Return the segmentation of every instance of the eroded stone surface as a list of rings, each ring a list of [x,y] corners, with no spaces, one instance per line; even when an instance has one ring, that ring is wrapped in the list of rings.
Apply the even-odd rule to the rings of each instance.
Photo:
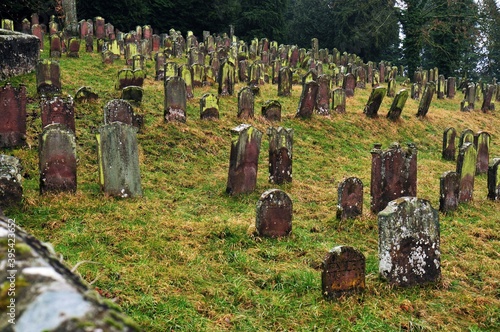
[[[165,88],[164,111],[164,118],[166,122],[174,121],[185,122],[186,120],[187,94],[186,85],[184,80],[180,77],[176,76],[177,77],[171,77],[166,80]]]
[[[483,174],[488,172],[489,160],[489,152],[490,148],[491,136],[488,132],[481,131],[474,135],[474,145],[476,149],[477,153],[476,174]]]
[[[6,85],[0,88],[0,148],[8,148],[22,146],[26,144],[26,105],[27,103],[26,88],[23,84],[18,88],[14,88],[11,84],[7,83]]]
[[[460,187],[460,175],[456,172],[449,171],[444,173],[440,178],[440,203],[439,210],[444,213],[448,213],[457,209],[459,203]]]
[[[322,288],[323,296],[329,299],[337,298],[346,295],[364,290],[365,286],[365,268],[366,264],[364,255],[358,250],[352,247],[346,246],[337,246],[330,251],[325,258],[322,264]]]
[[[456,137],[457,133],[455,129],[456,128],[451,127],[444,130],[443,137],[442,158],[446,160],[450,160],[451,161],[455,160],[456,150]]]
[[[209,93],[205,93],[200,100],[200,118],[203,119],[219,119],[219,99],[216,95]]]
[[[436,86],[434,82],[427,82],[425,86],[425,88],[420,101],[417,113],[417,117],[425,117],[427,114],[429,110],[431,102],[435,93]]]
[[[370,118],[374,118],[378,117],[378,111],[383,100],[386,94],[387,89],[384,87],[377,87],[372,90],[372,91],[368,101],[364,109],[364,113]]]
[[[10,77],[26,74],[34,70],[38,61],[40,50],[40,40],[35,36],[30,35],[4,29],[0,29],[0,57],[1,61],[0,72],[0,80],[5,80]]]
[[[254,96],[252,91],[250,87],[244,87],[239,91],[238,96],[238,118],[244,119],[253,118],[254,116]]]
[[[256,228],[259,235],[267,237],[281,237],[286,236],[292,231],[292,221],[293,205],[291,199],[284,191],[277,189],[270,189],[262,194],[257,204],[256,213]]]
[[[292,182],[292,171],[293,149],[293,129],[278,127],[279,128],[270,127],[267,132],[269,139],[269,182],[271,183],[282,184],[286,182]]]
[[[487,180],[488,192],[488,198],[492,200],[500,200],[500,173],[499,169],[500,165],[500,158],[494,158],[491,162],[488,169],[488,176]]]
[[[404,89],[401,89],[396,95],[391,106],[389,111],[387,115],[387,118],[392,121],[395,121],[399,120],[404,107],[409,95],[408,90]]]
[[[339,184],[338,191],[337,218],[341,220],[352,219],[362,215],[363,203],[363,183],[359,178],[351,177],[344,180]]]
[[[0,208],[4,208],[20,204],[22,200],[23,191],[22,182],[22,176],[23,168],[20,159],[13,156],[11,156],[0,154]]]
[[[459,201],[460,203],[465,202],[472,201],[473,199],[474,183],[476,168],[477,151],[472,143],[464,143],[462,147],[460,148],[457,160],[457,167],[456,171],[460,177],[460,188]]]
[[[263,118],[264,117],[270,121],[281,121],[281,103],[277,100],[269,100],[264,103],[264,104],[261,109]]]
[[[309,81],[305,83],[304,82],[297,112],[296,117],[304,118],[311,118],[313,113],[317,106],[317,95],[319,87],[317,82],[313,81]]]
[[[68,98],[62,98],[57,96],[50,100],[42,98],[41,103],[41,111],[42,129],[48,125],[53,124],[62,124],[66,126],[70,129],[75,133],[76,132],[75,127],[74,102],[70,95]]]

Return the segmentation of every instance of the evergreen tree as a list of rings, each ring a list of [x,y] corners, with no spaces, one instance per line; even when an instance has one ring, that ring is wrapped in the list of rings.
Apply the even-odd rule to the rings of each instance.
[[[496,78],[500,80],[500,5],[494,0],[484,0],[478,1],[479,9],[479,22],[478,26],[480,30],[476,52],[480,57],[480,61],[478,65],[478,74],[489,80]]]

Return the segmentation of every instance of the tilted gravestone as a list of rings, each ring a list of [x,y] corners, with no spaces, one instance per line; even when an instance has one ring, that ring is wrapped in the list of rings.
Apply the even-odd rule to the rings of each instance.
[[[459,203],[471,201],[473,200],[474,183],[476,168],[477,151],[472,143],[464,143],[460,148],[457,160],[457,167],[456,171],[460,177],[460,188]]]
[[[387,92],[387,96],[392,98],[395,97],[396,83],[395,79],[391,78],[388,83]]]
[[[334,299],[346,295],[363,291],[365,287],[365,276],[366,264],[364,255],[358,250],[352,247],[346,246],[337,246],[330,251],[325,258],[322,264],[322,293],[325,298],[330,299]]]
[[[317,96],[319,87],[317,82],[313,81],[308,82],[303,84],[303,87],[296,116],[297,117],[305,119],[307,118],[311,118],[313,113],[317,106]]]
[[[284,67],[279,70],[278,81],[278,96],[289,96],[291,95],[292,87],[292,72],[290,68],[288,67]]]
[[[185,81],[180,77],[171,77],[165,82],[164,116],[165,121],[169,122],[174,121],[185,122],[186,120],[187,94]]]
[[[474,143],[474,132],[470,129],[467,128],[462,131],[459,141],[459,148],[460,148],[466,143]]]
[[[483,101],[481,109],[482,112],[494,111],[495,109],[494,103],[492,103],[493,98],[496,93],[497,86],[492,84],[488,84],[486,88],[486,90],[483,97]]]
[[[420,101],[417,113],[417,117],[425,117],[428,113],[431,102],[434,95],[436,86],[434,82],[428,82],[425,86],[425,88]]]
[[[364,109],[364,113],[369,117],[372,118],[377,118],[378,116],[378,111],[383,100],[386,94],[386,88],[380,86],[373,89],[370,96],[368,101]]]
[[[218,96],[215,95],[210,93],[205,93],[200,100],[200,118],[203,119],[219,119],[219,100]]]
[[[499,171],[500,163],[500,158],[494,158],[491,162],[488,169],[487,185],[488,189],[488,193],[487,197],[491,200],[500,200],[500,169]]]
[[[448,213],[457,209],[459,203],[460,187],[460,176],[457,172],[449,171],[442,174],[440,178],[440,195],[439,204],[440,202],[439,210],[444,213]]]
[[[48,100],[44,98],[41,99],[41,114],[42,128],[44,128],[48,125],[53,124],[62,124],[66,126],[74,132],[72,133],[76,133],[75,122],[74,106],[74,102],[70,95],[67,99],[55,96],[52,100]]]
[[[77,186],[77,169],[76,146],[76,140],[74,132],[66,124],[51,124],[45,126],[39,138],[39,160],[40,182],[40,195],[49,192],[76,192]]]
[[[38,94],[43,95],[51,95],[56,94],[61,92],[60,67],[58,62],[49,59],[45,59],[38,62],[36,68],[36,74],[37,90]]]
[[[339,88],[334,89],[332,95],[332,108],[331,106],[332,111],[337,112],[335,113],[341,114],[346,113],[346,96],[345,91],[344,89],[339,87]]]
[[[269,140],[269,182],[277,184],[290,183],[292,182],[293,143],[293,129],[289,128],[276,127],[269,127],[267,133]]]
[[[109,124],[101,126],[96,135],[98,147],[99,167],[99,178],[101,186],[106,194],[117,197],[135,197],[142,196],[142,190],[140,176],[138,149],[138,144],[136,134],[137,128],[120,122],[114,122]]]
[[[3,209],[20,204],[22,200],[23,191],[22,182],[22,176],[23,168],[21,164],[21,160],[16,157],[0,154],[0,209]]]
[[[258,166],[258,161],[260,149],[262,133],[258,130],[250,125],[246,124],[241,124],[231,130],[232,137],[231,142],[230,160],[226,193],[233,195],[245,193],[250,193],[254,191],[256,186]]]
[[[76,91],[74,100],[78,102],[95,100],[99,99],[99,97],[97,93],[93,92],[91,87],[87,86],[82,86]]]
[[[401,89],[396,95],[391,106],[389,111],[387,115],[387,118],[392,121],[396,121],[399,120],[404,107],[409,95],[408,90],[404,89]]]
[[[363,203],[363,183],[359,178],[355,177],[350,177],[340,182],[338,189],[338,197],[337,212],[336,217],[340,220],[352,219],[362,215]]]
[[[475,107],[476,93],[476,87],[474,83],[468,83],[465,92],[464,100],[461,101],[460,110],[463,112],[473,111]]]
[[[417,192],[417,148],[412,143],[408,144],[408,150],[404,152],[398,143],[394,143],[388,150],[383,151],[380,144],[375,144],[374,148],[371,152],[372,156],[371,181],[370,191],[371,193],[371,212],[377,213],[384,209],[390,201],[405,196],[416,196]]]
[[[378,214],[379,244],[379,274],[392,285],[407,287],[435,283],[441,278],[440,243],[440,228],[438,211],[433,209],[429,201],[413,197],[401,197],[389,203],[387,207]]]
[[[344,76],[343,84],[342,86],[345,91],[346,97],[348,97],[349,98],[354,96],[355,88],[356,84],[356,80],[353,74],[350,73]]]
[[[225,60],[220,67],[218,77],[218,94],[222,96],[233,95],[234,91],[235,81],[235,67],[232,62]]]
[[[327,75],[320,75],[317,80],[318,86],[317,98],[316,103],[316,109],[318,114],[323,115],[329,115],[330,111],[330,98],[331,92],[330,87],[331,81],[331,77]]]
[[[104,124],[110,124],[114,122],[119,122],[136,127],[137,129],[141,129],[144,121],[142,115],[138,115],[134,114],[133,108],[131,104],[125,100],[121,99],[113,99],[107,103],[104,107]]]
[[[237,118],[243,119],[254,118],[254,95],[250,87],[243,87],[238,94],[238,111]]]
[[[261,109],[263,117],[270,121],[281,121],[281,109],[282,111],[281,103],[277,100],[267,100],[263,105]]]
[[[476,174],[483,174],[488,172],[489,160],[489,155],[491,136],[488,132],[481,131],[474,135],[474,145],[476,149],[477,153]]]
[[[446,129],[445,130],[443,134],[442,156],[443,159],[453,161],[455,160],[456,150],[456,137],[457,133],[455,129],[456,128],[450,127]]]
[[[284,191],[277,189],[270,189],[263,193],[257,202],[256,213],[256,229],[259,236],[268,237],[281,237],[289,235],[292,230],[292,223],[293,205],[291,199]]]
[[[23,84],[18,88],[14,88],[10,83],[6,83],[4,87],[0,87],[0,148],[10,148],[26,145],[26,105],[27,103],[26,88]]]

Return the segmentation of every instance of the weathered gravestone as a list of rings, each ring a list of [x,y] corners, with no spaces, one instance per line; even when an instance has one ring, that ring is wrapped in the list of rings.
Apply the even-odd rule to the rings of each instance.
[[[356,70],[356,88],[366,89],[366,70],[362,67],[358,67]]]
[[[131,104],[125,100],[121,99],[113,99],[107,103],[104,107],[104,124],[110,124],[114,122],[119,122],[136,127],[137,129],[141,129],[144,121],[142,115],[138,115],[134,114],[133,108]]]
[[[145,63],[146,59],[145,59],[144,55],[140,54],[133,54],[131,58],[132,70],[135,70],[133,71],[140,69],[145,71]]]
[[[166,64],[165,62],[164,73],[164,82],[166,82],[169,78],[178,76],[178,64],[175,62],[167,62]]]
[[[500,169],[499,171],[500,163],[500,158],[494,158],[491,162],[488,169],[488,176],[487,181],[488,193],[487,197],[491,200],[500,200]]]
[[[50,37],[50,57],[53,58],[60,58],[62,53],[62,47],[63,49],[61,38],[58,34],[52,34]]]
[[[210,93],[205,93],[200,100],[200,118],[203,119],[219,119],[219,100],[218,96],[215,95]]]
[[[165,81],[164,114],[164,118],[166,122],[174,121],[185,122],[186,120],[187,94],[185,81],[180,77],[171,77]]]
[[[44,37],[44,32],[42,28],[39,24],[33,24],[31,28],[31,34],[36,37],[38,38],[39,51],[44,49],[44,41],[43,43]]]
[[[281,103],[277,100],[267,100],[263,105],[261,109],[263,117],[270,121],[281,121],[281,109],[282,111]]]
[[[465,93],[464,100],[461,101],[460,110],[463,112],[473,111],[475,107],[476,91],[476,87],[474,83],[469,83],[466,88]]]
[[[328,299],[334,299],[346,295],[363,291],[365,287],[365,275],[366,265],[364,255],[358,250],[352,247],[346,246],[337,246],[330,251],[325,258],[322,264],[322,292],[324,297]]]
[[[82,86],[76,91],[74,100],[78,102],[94,100],[100,99],[97,93],[93,92],[91,87],[87,86]]]
[[[105,50],[101,52],[101,59],[103,64],[113,64],[115,58],[114,54],[110,51],[109,50]]]
[[[290,68],[288,67],[284,67],[279,70],[278,81],[278,96],[289,96],[291,95],[292,85],[292,72]]]
[[[338,191],[338,200],[336,217],[341,220],[352,219],[362,215],[363,201],[363,183],[359,178],[355,177],[351,177],[344,180],[339,184]]]
[[[466,143],[474,143],[474,132],[470,129],[466,128],[468,129],[463,130],[460,137],[459,142],[459,148],[460,148]]]
[[[393,285],[407,287],[438,282],[441,276],[440,255],[440,235],[439,214],[427,200],[411,197],[401,197],[389,203],[387,207],[378,214],[379,244],[379,272],[381,276]]]
[[[330,111],[330,100],[331,90],[330,92],[331,77],[327,75],[320,75],[317,80],[318,86],[316,105],[317,113],[321,115],[329,115]]]
[[[474,135],[474,145],[476,149],[477,153],[476,174],[483,174],[488,172],[489,160],[489,155],[491,136],[488,132],[481,131]]]
[[[105,19],[101,17],[95,17],[94,20],[94,34],[98,39],[102,39],[106,38],[105,29]]]
[[[339,114],[347,113],[346,112],[346,96],[345,91],[344,89],[339,87],[339,88],[334,89],[332,95],[332,111],[334,111]]]
[[[293,129],[279,127],[277,128],[271,127],[266,131],[269,138],[269,183],[282,184],[288,182],[288,183],[292,182],[292,172],[293,150]]]
[[[137,104],[140,104],[142,100],[144,92],[143,88],[138,86],[127,86],[122,89],[121,94],[121,99],[128,100]]]
[[[381,144],[375,144],[372,152],[371,185],[370,189],[371,195],[371,212],[377,213],[384,209],[389,202],[403,196],[416,196],[417,192],[417,149],[415,145],[410,143],[407,151],[403,151],[398,143],[395,143],[386,151],[381,150]]]
[[[258,160],[260,149],[262,133],[258,130],[250,125],[246,124],[241,124],[231,130],[232,137],[231,142],[230,161],[228,179],[226,190],[226,194],[235,195],[245,193],[250,193],[255,190],[257,177],[258,165]]]
[[[21,184],[23,168],[20,161],[17,157],[0,154],[0,208],[3,209],[20,204],[22,200],[23,191],[22,182]]]
[[[440,178],[440,195],[439,204],[440,202],[439,210],[444,213],[448,213],[457,209],[459,203],[460,185],[460,176],[457,172],[449,171],[442,174]]]
[[[399,120],[404,107],[409,95],[407,90],[405,89],[401,89],[396,95],[391,106],[389,111],[387,115],[387,118],[392,121],[396,121]]]
[[[39,44],[39,40],[34,36],[29,35],[13,31],[0,30],[0,80],[5,80],[10,77],[26,74],[34,70],[40,54]]]
[[[355,88],[356,84],[356,80],[353,74],[350,73],[344,76],[343,84],[342,86],[345,91],[346,97],[353,97],[354,95]]]
[[[78,58],[79,56],[80,45],[81,43],[79,38],[75,38],[73,37],[69,39],[68,51],[67,56],[70,57]]]
[[[387,96],[392,98],[395,97],[396,83],[395,79],[391,78],[392,79],[389,79],[387,90]]]
[[[155,63],[155,80],[160,81],[164,79],[166,58],[167,58],[165,54],[163,53],[156,53],[154,57]]]
[[[132,69],[123,69],[118,72],[117,77],[117,82],[115,88],[118,90],[124,89],[125,87],[132,86],[142,87],[143,85],[146,74],[142,69],[130,70]]]
[[[99,175],[100,183],[105,193],[112,196],[125,198],[142,196],[142,190],[140,176],[138,149],[136,134],[137,128],[120,122],[114,122],[109,124],[101,126],[96,135],[98,146],[99,168]]]
[[[438,80],[437,91],[437,95],[438,99],[444,99],[445,95],[446,86],[446,82],[444,76],[445,75],[439,75]]]
[[[496,85],[491,84],[487,84],[486,90],[483,97],[483,101],[481,109],[482,112],[494,111],[495,109],[494,103],[491,102],[493,98],[496,93],[496,89],[497,89]]]
[[[43,95],[50,95],[57,94],[61,92],[60,67],[58,62],[49,59],[45,59],[38,62],[36,68],[36,74],[37,90],[38,94]]]
[[[378,116],[378,111],[383,100],[386,94],[386,88],[384,87],[379,86],[379,87],[374,88],[371,93],[368,101],[364,109],[364,112],[368,117],[373,118],[377,118]]]
[[[310,81],[303,84],[303,87],[296,116],[304,119],[311,118],[313,113],[317,106],[317,97],[319,86],[317,82],[313,81]]]
[[[291,199],[284,191],[277,189],[270,189],[263,193],[259,199],[256,209],[256,229],[259,236],[270,237],[281,237],[289,235],[292,230],[292,221],[293,205]]]
[[[192,76],[193,74],[193,79],[192,83],[193,87],[201,87],[205,84],[206,85],[211,85],[215,82],[216,78],[215,77],[212,73],[213,69],[209,66],[208,65],[206,69],[203,65],[199,64],[194,64],[191,66]],[[209,83],[211,84],[207,84],[207,81],[211,82]]]
[[[26,105],[27,103],[26,88],[23,84],[18,88],[14,88],[10,83],[6,83],[0,90],[0,148],[11,148],[25,145],[26,141]]]
[[[477,153],[475,148],[472,143],[464,143],[460,148],[457,160],[457,167],[456,171],[460,177],[460,186],[459,203],[471,201],[473,200],[474,181],[475,177]]]
[[[456,150],[456,137],[457,133],[455,129],[456,128],[450,127],[446,129],[445,130],[443,134],[442,154],[442,158],[446,160],[454,161],[455,160]]]
[[[233,63],[227,60],[222,63],[220,67],[218,77],[218,94],[222,96],[233,95],[234,91],[235,81],[235,67]]]
[[[427,82],[419,104],[418,110],[416,116],[421,118],[426,116],[429,110],[430,105],[433,97],[435,93],[435,90],[436,86],[434,82]]]
[[[446,85],[447,83],[446,90],[446,94],[447,98],[452,99],[455,97],[456,91],[456,78],[454,77],[449,77],[447,80]]]
[[[255,117],[254,116],[254,95],[251,88],[249,87],[244,87],[239,91],[238,96],[238,112],[237,117],[241,119],[246,119]]]
[[[40,182],[40,193],[43,194],[47,192],[76,192],[77,186],[77,170],[76,147],[76,141],[74,132],[65,124],[52,124],[45,126],[39,138],[39,160]]]
[[[185,83],[186,83],[186,99],[190,99],[194,97],[193,90],[193,75],[192,71],[190,67],[186,65],[182,65],[179,69],[179,76],[183,78]]]
[[[55,96],[52,100],[48,100],[42,97],[40,105],[41,107],[41,113],[42,129],[48,125],[53,124],[62,124],[66,126],[74,132],[72,133],[76,133],[75,125],[74,102],[70,95],[67,99]]]

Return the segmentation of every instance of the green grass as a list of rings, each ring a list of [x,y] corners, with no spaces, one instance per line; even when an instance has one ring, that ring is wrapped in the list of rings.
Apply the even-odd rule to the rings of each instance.
[[[21,158],[25,169],[23,206],[3,211],[20,225],[43,241],[50,241],[71,267],[82,261],[92,261],[78,267],[78,273],[94,287],[105,297],[112,299],[146,331],[184,330],[189,331],[211,330],[266,331],[272,330],[321,331],[397,331],[402,330],[423,331],[446,330],[494,331],[500,329],[500,204],[486,200],[486,175],[477,176],[473,201],[447,216],[441,215],[442,281],[433,286],[397,289],[378,278],[378,233],[376,216],[369,212],[370,150],[377,141],[386,149],[391,142],[415,142],[418,148],[418,196],[430,200],[434,208],[438,208],[440,174],[456,168],[455,163],[441,160],[442,132],[451,125],[460,133],[465,128],[488,131],[492,136],[491,157],[499,156],[500,119],[497,113],[459,113],[460,94],[452,100],[434,100],[426,119],[415,118],[419,102],[409,99],[399,122],[394,123],[384,118],[393,100],[385,97],[377,119],[369,119],[362,113],[371,89],[357,90],[355,97],[347,100],[347,114],[301,120],[295,118],[301,86],[294,86],[292,97],[277,97],[277,86],[263,85],[255,103],[256,118],[248,122],[263,132],[256,192],[231,198],[225,194],[228,171],[231,136],[230,129],[238,125],[236,96],[220,98],[220,119],[216,122],[199,120],[199,100],[205,92],[217,93],[216,86],[195,89],[195,97],[188,102],[187,123],[164,123],[163,118],[163,84],[153,80],[154,63],[149,60],[144,100],[134,111],[145,116],[145,126],[138,135],[143,198],[119,199],[104,196],[98,185],[97,154],[94,130],[103,123],[103,107],[111,99],[120,97],[114,87],[117,71],[125,66],[123,58],[112,65],[102,65],[100,55],[81,52],[79,59],[61,58],[63,93],[73,95],[80,86],[88,85],[101,96],[98,101],[76,105],[78,172],[77,194],[39,195],[37,137],[42,131],[34,73],[14,78],[11,82],[27,84],[31,101],[28,107],[28,147],[2,151]],[[293,184],[281,186],[293,199],[293,234],[283,239],[258,238],[252,235],[256,203],[261,193],[274,186],[268,183],[268,145],[266,129],[273,124],[260,117],[260,107],[267,99],[278,99],[283,106],[281,126],[294,128]],[[336,245],[349,245],[360,249],[366,257],[366,291],[334,301],[323,300],[321,293],[320,265],[327,252]],[[358,176],[364,183],[364,208],[362,217],[349,221],[336,221],[337,187],[342,178]]]

